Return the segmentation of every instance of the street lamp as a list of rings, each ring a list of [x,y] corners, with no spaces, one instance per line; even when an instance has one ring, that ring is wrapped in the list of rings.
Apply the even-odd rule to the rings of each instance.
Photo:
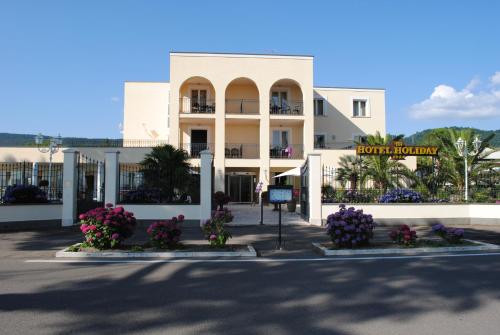
[[[52,163],[52,156],[59,151],[59,149],[62,144],[62,138],[60,134],[56,137],[50,137],[48,146],[43,144],[44,136],[40,133],[35,136],[35,142],[39,151],[43,153],[49,153],[49,160],[48,183],[48,194],[47,194],[49,201],[51,198],[51,185]]]
[[[456,141],[455,145],[458,153],[460,157],[464,157],[464,161],[465,183],[465,201],[468,202],[468,169],[467,160],[468,156],[472,156],[477,155],[482,142],[477,135],[472,143],[473,147],[473,151],[469,152],[467,145],[467,141],[461,138],[461,137]]]

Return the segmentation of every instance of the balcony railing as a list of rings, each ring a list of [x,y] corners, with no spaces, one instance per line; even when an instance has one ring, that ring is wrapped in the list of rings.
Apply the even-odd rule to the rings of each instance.
[[[259,114],[259,101],[250,99],[226,99],[226,114],[244,114],[242,115],[249,114],[254,115]]]
[[[260,145],[253,143],[225,143],[225,158],[237,158],[252,159],[256,159],[260,157]]]
[[[314,143],[314,149],[322,149],[329,150],[327,149],[340,150],[355,149],[356,144],[352,141],[340,141],[338,142],[330,142],[324,143],[320,142]]]
[[[301,101],[290,101],[279,103],[274,102],[276,101],[271,100],[270,103],[270,111],[269,111],[271,115],[303,115],[303,102]]]
[[[200,99],[196,100],[186,97],[182,97],[179,102],[180,113],[193,114],[215,114],[215,100]]]
[[[270,148],[270,158],[277,159],[302,159],[303,157],[303,145],[301,144],[291,144],[289,145],[271,145]]]
[[[213,153],[213,148],[214,148],[213,144],[209,143],[183,143],[182,145],[181,143],[181,148],[187,152],[190,158],[200,158],[200,153],[205,150],[208,150]]]

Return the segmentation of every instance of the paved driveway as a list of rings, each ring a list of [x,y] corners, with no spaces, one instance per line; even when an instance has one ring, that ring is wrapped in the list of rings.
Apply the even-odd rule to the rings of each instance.
[[[310,240],[323,237],[323,229],[308,227],[286,227],[288,253],[275,253],[273,249],[276,227],[233,228],[235,240],[254,240],[263,255],[272,259],[253,261],[218,261],[187,262],[91,263],[52,263],[54,251],[80,238],[77,232],[65,231],[0,233],[0,334],[274,334],[454,334],[497,334],[500,327],[500,255],[492,254],[455,257],[347,260],[326,260],[312,253],[307,245]],[[473,227],[467,233],[499,243],[498,228]],[[193,228],[186,231],[186,238],[196,239],[199,233]]]

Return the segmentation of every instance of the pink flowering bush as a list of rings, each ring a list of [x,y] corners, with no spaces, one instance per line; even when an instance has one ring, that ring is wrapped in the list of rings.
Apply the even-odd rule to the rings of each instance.
[[[82,244],[83,247],[92,247],[100,250],[118,247],[124,240],[132,236],[136,226],[136,220],[133,213],[125,211],[123,207],[119,207],[113,208],[113,204],[106,204],[106,207],[99,207],[79,215],[80,223],[80,229],[85,236],[85,240]]]
[[[225,208],[221,210],[216,210],[212,211],[212,215],[211,215],[213,219],[218,219],[226,223],[231,222],[233,222],[232,221],[234,217],[232,214],[232,212],[227,208]]]
[[[415,230],[411,230],[409,226],[405,224],[404,224],[399,227],[400,228],[395,229],[390,232],[389,236],[392,240],[394,242],[398,244],[403,245],[408,247],[412,247],[416,245],[417,241],[417,234]]]
[[[173,217],[169,220],[159,221],[153,223],[147,228],[147,232],[150,237],[150,241],[152,246],[159,249],[173,249],[178,245],[180,238],[182,232],[178,224],[184,221],[184,215],[180,215],[177,217]]]
[[[227,240],[233,236],[226,230],[224,225],[225,221],[220,218],[213,218],[206,221],[202,228],[205,237],[208,241],[211,247],[220,248],[225,247]]]

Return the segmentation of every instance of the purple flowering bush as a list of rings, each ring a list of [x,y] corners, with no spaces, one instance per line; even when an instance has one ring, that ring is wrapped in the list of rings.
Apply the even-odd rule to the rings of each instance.
[[[177,217],[173,217],[169,220],[160,221],[152,223],[147,229],[147,232],[150,237],[150,241],[152,246],[159,249],[173,249],[178,245],[180,238],[182,232],[178,224],[184,221],[184,215],[180,215]]]
[[[416,231],[411,229],[408,225],[404,224],[397,228],[398,229],[393,229],[389,234],[389,236],[393,242],[402,245],[409,247],[415,246],[417,242],[417,235]]]
[[[234,217],[232,214],[232,212],[227,208],[222,209],[224,210],[216,210],[212,211],[212,213],[211,217],[214,219],[219,219],[226,223],[231,222],[233,222],[232,221]]]
[[[225,223],[223,219],[217,218],[213,218],[206,221],[202,228],[205,237],[208,241],[211,247],[218,248],[223,248],[226,244],[227,240],[232,237],[231,233],[225,229]]]
[[[432,227],[432,232],[446,241],[451,244],[461,244],[464,237],[464,230],[460,228],[457,228],[447,227],[441,224],[437,224],[433,226]]]
[[[363,213],[363,210],[357,210],[353,207],[346,208],[344,204],[338,206],[340,207],[339,211],[328,216],[326,226],[327,232],[336,248],[351,248],[359,246],[367,245],[373,236],[373,230],[376,225],[371,215]]]
[[[33,185],[10,185],[5,189],[5,193],[2,199],[2,203],[8,203],[12,204],[19,203],[43,203],[47,202],[47,196],[45,192],[38,187]]]
[[[106,207],[99,207],[79,215],[80,223],[80,229],[86,240],[82,243],[82,247],[92,247],[100,250],[118,247],[124,240],[132,236],[136,226],[136,220],[133,213],[125,211],[123,207],[119,207],[113,208],[112,204],[106,204]]]
[[[397,188],[390,191],[385,194],[379,198],[379,203],[419,203],[423,202],[423,198],[420,193],[412,190],[406,189],[401,189]]]

